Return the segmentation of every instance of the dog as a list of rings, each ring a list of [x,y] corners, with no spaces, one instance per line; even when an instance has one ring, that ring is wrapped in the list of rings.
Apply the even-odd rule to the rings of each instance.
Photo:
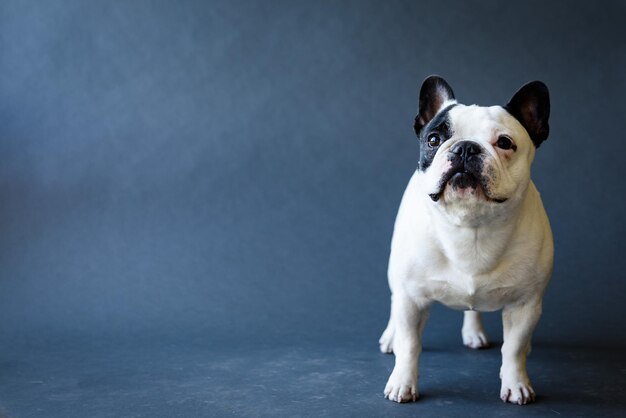
[[[553,240],[549,221],[539,194],[529,175],[536,150],[548,137],[550,105],[549,93],[545,84],[539,81],[530,82],[519,89],[505,106],[469,106],[458,103],[449,84],[442,77],[430,76],[422,84],[414,128],[419,141],[420,153],[418,165],[403,195],[394,227],[387,275],[391,292],[391,311],[388,324],[379,341],[381,352],[395,354],[395,365],[384,390],[385,398],[399,402],[415,401],[419,396],[417,381],[422,335],[431,304],[436,301],[455,309],[464,310],[462,337],[464,344],[472,348],[486,347],[489,343],[478,312],[502,310],[503,334],[500,399],[521,405],[534,401],[535,395],[526,370],[526,358],[530,351],[532,333],[541,315],[543,295],[553,271]]]

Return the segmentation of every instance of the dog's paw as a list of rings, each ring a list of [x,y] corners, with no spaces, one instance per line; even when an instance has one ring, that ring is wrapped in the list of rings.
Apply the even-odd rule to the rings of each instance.
[[[384,390],[384,397],[389,400],[401,403],[408,402],[414,402],[420,397],[417,388],[417,378],[415,374],[407,373],[398,373],[395,368],[388,381]]]
[[[379,347],[381,352],[385,354],[393,353],[393,339],[394,331],[392,327],[388,326],[385,330],[381,336],[379,340]]]
[[[487,336],[483,329],[470,328],[468,329],[463,329],[462,334],[463,344],[468,347],[473,349],[488,348],[489,344]]]
[[[503,381],[500,393],[500,397],[503,402],[507,402],[522,405],[529,403],[534,402],[535,398],[535,392],[528,381],[524,382],[520,381],[509,383]]]

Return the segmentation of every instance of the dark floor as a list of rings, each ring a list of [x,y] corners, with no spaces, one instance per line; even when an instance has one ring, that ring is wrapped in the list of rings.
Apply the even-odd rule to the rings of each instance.
[[[382,390],[393,365],[393,357],[378,353],[375,344],[348,344],[290,345],[269,348],[255,347],[251,344],[231,347],[191,338],[172,342],[128,339],[101,341],[58,340],[3,348],[0,352],[0,404],[5,416],[25,418],[32,417],[229,417],[345,417],[383,416],[456,417],[460,416],[501,417],[555,416],[570,417],[623,417],[626,413],[626,364],[621,350],[577,347],[563,347],[537,344],[529,362],[529,371],[539,398],[535,404],[524,406],[504,404],[499,400],[499,351],[497,347],[479,351],[468,350],[459,344],[427,345],[423,351],[420,387],[421,399],[415,404],[397,404],[383,399]]]

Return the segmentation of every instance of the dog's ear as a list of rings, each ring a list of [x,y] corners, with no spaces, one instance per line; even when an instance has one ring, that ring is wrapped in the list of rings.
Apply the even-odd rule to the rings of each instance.
[[[455,101],[454,93],[448,83],[442,78],[435,75],[431,75],[425,79],[421,87],[419,101],[419,107],[418,114],[415,119],[414,129],[417,136],[422,129],[438,112],[446,101]]]
[[[516,92],[509,102],[504,108],[513,116],[518,120],[527,131],[537,149],[547,138],[549,133],[549,126],[548,122],[550,111],[550,105],[549,92],[547,86],[540,81],[534,81],[525,85]]]

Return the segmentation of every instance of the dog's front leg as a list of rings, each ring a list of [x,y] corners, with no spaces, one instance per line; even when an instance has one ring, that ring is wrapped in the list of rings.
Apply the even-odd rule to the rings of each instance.
[[[534,401],[535,393],[530,384],[526,368],[526,359],[530,351],[532,333],[541,315],[541,300],[505,307],[502,314],[503,318],[504,341],[502,348],[502,364],[500,375],[502,382],[500,396],[503,401],[521,405]]]
[[[394,323],[395,333],[393,339],[393,351],[395,355],[395,366],[390,376],[384,391],[385,397],[393,401],[402,402],[416,401],[419,396],[417,385],[419,358],[421,351],[421,337],[429,312],[429,305],[426,301],[419,303],[409,297],[401,290],[392,295],[392,312],[391,317]]]

